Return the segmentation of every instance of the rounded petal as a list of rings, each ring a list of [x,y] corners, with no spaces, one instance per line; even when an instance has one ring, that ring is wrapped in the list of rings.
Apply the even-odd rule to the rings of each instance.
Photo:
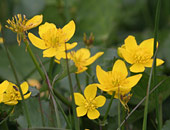
[[[35,16],[26,22],[26,30],[32,29],[32,28],[36,27],[41,24],[43,19],[43,15],[37,15]]]
[[[49,47],[47,46],[46,46],[45,42],[41,39],[37,37],[33,34],[32,33],[28,33],[28,37],[33,45],[38,48],[41,49],[46,49]]]
[[[131,35],[130,35],[125,39],[124,43],[125,41],[125,48],[130,51],[133,50],[134,50],[138,47],[135,37]]]
[[[23,94],[26,94],[29,88],[29,86],[27,82],[23,82],[20,86]]]
[[[71,20],[68,24],[63,27],[62,30],[63,31],[65,35],[65,39],[66,41],[65,42],[69,41],[74,34],[75,32],[75,24],[73,20]]]
[[[89,50],[85,48],[80,48],[82,49],[77,50],[76,55],[77,58],[81,58],[83,60],[87,60],[90,56],[90,51]]]
[[[97,65],[96,70],[96,75],[98,80],[100,84],[104,84],[108,83],[108,73],[103,70],[99,65]]]
[[[157,58],[156,61],[156,66],[159,66],[163,64],[165,62],[162,60]],[[153,61],[153,60],[152,58],[149,62],[144,64],[145,67],[152,67]]]
[[[123,75],[120,75],[125,78],[127,77],[128,73],[127,68],[124,62],[125,61],[120,60],[117,60],[114,64],[113,66],[112,73],[116,73],[119,72]]]
[[[46,23],[40,26],[39,27],[39,34],[42,39],[45,37],[46,37],[47,34],[48,36],[49,30],[50,30],[54,32],[55,31],[57,31],[57,29],[55,25],[56,24],[45,22]]]
[[[87,66],[91,64],[97,59],[105,53],[103,52],[99,52],[97,53],[93,56],[88,59],[84,65]]]
[[[98,96],[94,99],[96,102],[97,107],[101,107],[105,104],[106,100],[106,98],[105,97],[100,95],[101,96]]]
[[[85,99],[83,95],[79,93],[74,93],[75,103],[75,104],[79,106],[83,106],[85,101]]]
[[[56,55],[57,55],[58,52],[56,48],[53,48],[51,47],[49,48],[44,51],[43,52],[43,57],[52,57]]]
[[[99,118],[100,114],[98,110],[94,109],[95,110],[89,110],[87,113],[88,118],[92,120],[95,119]]]
[[[130,71],[136,73],[140,72],[144,72],[145,68],[143,64],[134,64],[130,67]]]
[[[76,42],[69,44],[70,43],[66,43],[67,50],[73,49],[73,48],[77,46],[77,42]],[[65,50],[65,49],[64,48],[64,50]]]
[[[31,96],[31,92],[27,93],[29,94],[24,95],[24,99],[26,99],[30,97]],[[22,100],[22,99],[23,98],[19,99]]]
[[[88,68],[83,66],[82,68],[82,66],[80,67],[76,66],[79,68],[76,69],[78,69],[76,73],[78,74],[83,72],[87,70]]]
[[[122,57],[126,60],[125,61],[131,64],[133,64],[134,63],[132,51],[128,51],[124,49],[121,49],[121,53]]]
[[[83,116],[87,113],[87,109],[83,106],[78,107],[76,109],[78,118],[79,117]]]
[[[12,100],[14,101],[4,102],[4,104],[11,105],[15,105],[19,102],[16,100]]]
[[[106,84],[102,85],[104,84],[96,84],[98,88],[102,90],[103,91],[107,91],[105,92],[117,90],[117,88],[113,88],[113,87]]]
[[[0,94],[3,94],[6,90],[9,84],[10,83],[6,80],[4,81],[0,84]]]
[[[97,91],[97,87],[96,84],[91,84],[87,86],[84,91],[84,95],[87,100],[91,100],[95,98],[96,96]]]
[[[143,74],[139,74],[132,76],[128,77],[125,81],[125,83],[123,87],[121,87],[121,91],[124,89],[128,89],[128,90],[135,86],[139,81],[141,79],[142,75]]]

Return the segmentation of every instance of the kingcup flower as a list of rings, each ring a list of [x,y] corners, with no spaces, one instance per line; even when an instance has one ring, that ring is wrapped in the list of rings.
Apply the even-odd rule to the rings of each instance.
[[[76,68],[77,66],[77,72],[75,73],[81,73],[87,70],[88,69],[87,66],[89,66],[91,64],[97,59],[105,53],[103,52],[99,52],[94,55],[95,56],[90,57],[90,55],[91,55],[89,50],[85,48],[82,48],[78,50],[76,51],[77,52],[73,51],[69,53],[68,54],[68,58],[74,61]]]
[[[3,100],[3,94],[6,90],[8,85],[9,85],[9,82],[6,80],[4,81],[0,84],[0,104]]]
[[[107,71],[109,72],[104,71],[99,65],[96,67],[96,72],[97,78],[100,84],[96,84],[101,90],[105,91],[109,94],[112,95],[113,92],[115,92],[115,98],[117,98],[123,96],[124,96],[130,92],[132,88],[133,87],[138,83],[142,76],[142,74],[138,74],[133,76],[127,77],[128,75],[128,71],[125,64],[122,60],[118,60],[114,63],[112,71]]]
[[[89,85],[85,88],[84,93],[84,97],[82,94],[78,93],[74,93],[75,100],[75,104],[79,106],[76,108],[77,114],[78,118],[79,117],[83,116],[87,114],[87,117],[90,119],[97,119],[100,115],[99,111],[97,109],[98,107],[102,107],[105,103],[106,102],[106,98],[104,96],[100,96],[102,95],[96,97],[97,90],[97,86],[94,84],[90,84],[92,85]]]
[[[5,82],[3,86],[7,85],[6,86],[7,88],[3,94],[3,98],[2,102],[5,104],[10,105],[16,105],[18,102],[18,100],[22,100],[22,99],[18,86],[17,86],[14,84],[10,82],[6,83]],[[25,99],[29,98],[31,94],[31,92],[28,92],[29,87],[27,82],[24,82],[20,85],[24,98]]]
[[[130,64],[133,65],[130,67],[130,71],[133,72],[137,73],[138,72],[143,72],[145,69],[145,67],[152,67],[153,59],[153,54],[154,40],[153,38],[145,40],[139,45],[137,45],[137,43],[135,39],[135,37],[130,35],[125,40],[125,44],[118,48],[118,55],[124,59]],[[157,58],[156,61],[156,66],[158,66],[164,63],[164,61],[160,59]]]
[[[13,18],[12,16],[12,20],[9,20],[8,18],[7,23],[11,26],[7,26],[6,24],[6,27],[14,32],[18,33],[17,34],[17,41],[19,45],[20,45],[23,33],[26,32],[26,31],[36,27],[42,23],[43,16],[41,15],[37,15],[32,18],[29,20],[27,20],[25,15],[23,15],[23,18],[21,14],[19,14],[15,15]]]
[[[56,59],[59,60],[67,54],[63,53],[65,52],[65,43],[66,43],[66,45],[66,49],[69,50],[73,48],[77,45],[77,42],[75,42],[71,44],[67,43],[66,42],[68,42],[74,34],[75,32],[75,24],[73,20],[71,21],[61,29],[62,28],[56,28],[56,27],[53,23],[49,23],[47,22],[39,27],[39,32],[40,38],[36,37],[34,34],[30,33],[29,32],[28,36],[33,45],[40,49],[44,50],[43,53],[43,57],[51,57],[56,56]]]

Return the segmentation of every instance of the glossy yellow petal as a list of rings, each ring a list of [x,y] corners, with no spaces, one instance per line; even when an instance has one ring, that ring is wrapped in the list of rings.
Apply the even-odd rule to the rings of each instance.
[[[78,69],[76,73],[78,74],[83,72],[87,70],[89,68],[85,67],[80,67],[76,68]]]
[[[64,58],[65,60],[66,56],[65,51],[57,51],[56,55],[55,56],[56,59],[59,60],[62,58]]]
[[[130,35],[125,39],[124,43],[125,41],[125,48],[129,51],[137,49],[138,46],[136,40],[134,36]]]
[[[35,16],[29,20],[27,21],[25,27],[26,25],[26,30],[32,29],[33,28],[41,24],[43,19],[43,15],[37,15]]]
[[[33,45],[38,48],[41,49],[47,49],[49,46],[46,45],[44,41],[37,37],[33,34],[32,33],[28,33],[28,37]]]
[[[87,60],[90,56],[90,51],[89,50],[85,48],[80,48],[82,49],[77,50],[76,55],[77,58],[82,58],[80,59]]]
[[[64,32],[65,36],[65,42],[69,41],[74,34],[75,32],[75,24],[73,20],[71,20],[68,24],[63,27],[62,30]]]
[[[106,100],[106,98],[105,97],[100,95],[101,96],[97,96],[94,100],[96,101],[96,105],[97,107],[101,107],[105,104]]]
[[[49,48],[44,51],[43,52],[43,57],[52,57],[58,54],[56,53],[58,52],[56,48],[53,48],[51,47]]]
[[[12,100],[14,101],[4,102],[4,104],[10,105],[14,105],[18,104],[18,101],[16,100]]]
[[[76,42],[69,44],[70,43],[66,43],[67,50],[70,50],[77,46],[77,42]],[[64,49],[65,51],[65,48]]]
[[[85,99],[83,95],[79,93],[74,93],[75,103],[75,104],[79,106],[83,106],[85,101]]]
[[[86,115],[87,111],[87,109],[83,106],[78,107],[76,108],[77,116],[78,117],[80,117]]]
[[[120,47],[118,47],[117,52],[118,56],[122,58],[123,58],[122,51],[122,49],[125,49],[125,44],[124,44]]]
[[[93,56],[88,59],[84,65],[87,66],[91,64],[97,59],[105,53],[103,52],[99,52],[97,53]]]
[[[97,65],[96,70],[96,75],[98,80],[100,84],[106,84],[108,81],[108,73],[103,70],[99,65]]]
[[[134,62],[133,57],[133,55],[131,51],[124,50],[126,49],[121,49],[121,52],[122,56],[125,60],[127,62],[131,64],[135,63]],[[134,51],[134,50],[133,49],[133,51]]]
[[[127,83],[123,85],[125,86],[121,87],[121,91],[124,89],[130,89],[136,85],[138,83],[142,76],[142,74],[138,74],[136,75],[128,77],[125,81]]]
[[[112,71],[113,74],[118,72],[122,74],[121,76],[124,78],[126,78],[128,74],[128,72],[125,64],[124,61],[120,60],[118,60],[114,63]]]
[[[0,104],[3,100],[3,94],[0,94]]]
[[[97,88],[96,84],[91,84],[87,86],[84,91],[84,95],[87,100],[91,100],[95,98],[97,92]]]
[[[56,24],[46,22],[46,23],[40,26],[39,27],[39,34],[42,39],[43,39],[49,35],[48,32],[49,34],[51,30],[51,32],[57,31],[57,29],[55,25]]]
[[[109,86],[106,84],[102,85],[104,84],[96,84],[98,88],[102,90],[107,92],[108,91],[113,91],[117,89],[112,87],[113,86]]]
[[[27,93],[29,94],[24,95],[24,99],[26,99],[30,97],[31,96],[31,92]],[[19,99],[22,100],[22,99],[23,98]]]
[[[140,72],[144,72],[145,68],[143,64],[134,64],[130,67],[130,71],[136,73]]]
[[[20,86],[23,94],[26,94],[29,88],[29,86],[27,82],[23,82]]]
[[[10,83],[6,80],[4,81],[0,84],[0,94],[3,94],[6,90],[9,84]]]
[[[157,58],[156,61],[156,66],[159,66],[163,64],[165,62],[162,60]],[[149,62],[144,64],[145,67],[152,67],[153,59],[152,60],[151,58]]]
[[[94,109],[95,110],[89,110],[87,113],[88,118],[92,120],[95,119],[99,118],[100,114],[98,110]]]
[[[0,37],[0,44],[3,44],[3,39],[4,38]]]

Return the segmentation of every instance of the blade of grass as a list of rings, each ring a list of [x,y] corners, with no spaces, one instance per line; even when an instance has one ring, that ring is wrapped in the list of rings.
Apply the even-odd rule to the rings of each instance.
[[[80,82],[78,76],[79,75],[75,73],[76,82],[77,82],[78,91],[82,94],[83,94],[81,89]]]

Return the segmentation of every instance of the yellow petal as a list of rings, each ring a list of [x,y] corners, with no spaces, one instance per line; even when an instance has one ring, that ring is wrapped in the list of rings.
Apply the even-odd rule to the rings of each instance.
[[[49,34],[47,34],[51,31],[53,33],[57,31],[57,29],[55,25],[56,24],[45,22],[46,23],[40,26],[39,27],[39,34],[42,39],[46,38]]]
[[[133,50],[134,50],[138,47],[135,37],[131,35],[130,35],[125,39],[124,43],[125,41],[125,48],[130,51]]]
[[[138,83],[142,76],[142,74],[136,74],[138,75],[131,76],[127,78],[125,82],[127,83],[123,85],[125,86],[123,87],[121,87],[121,91],[123,91],[123,89],[130,89],[136,85]]]
[[[0,37],[0,44],[3,44],[3,39],[4,38]]]
[[[96,84],[98,88],[102,90],[107,92],[110,91],[114,91],[118,88],[113,88],[113,87],[106,84],[102,85],[104,84]]]
[[[125,64],[124,61],[120,60],[117,60],[114,64],[113,66],[112,73],[116,73],[119,72],[123,75],[120,75],[124,78],[126,78],[128,74],[128,72]]]
[[[16,100],[12,100],[14,101],[4,102],[4,104],[11,105],[15,105],[19,102]]]
[[[130,71],[136,73],[140,72],[144,72],[145,68],[143,64],[134,64],[130,67]]]
[[[27,82],[23,82],[20,86],[23,94],[26,94],[29,88],[29,86]]]
[[[97,107],[101,107],[105,104],[106,100],[106,98],[105,97],[100,95],[101,96],[98,96],[94,99],[96,102]]]
[[[73,20],[71,20],[68,24],[63,27],[62,30],[64,32],[65,36],[65,42],[69,41],[74,34],[75,32],[75,24]]]
[[[76,68],[78,69],[76,73],[78,74],[83,72],[87,70],[89,68],[85,67],[81,67],[83,66]]]
[[[94,109],[95,110],[89,110],[87,113],[88,118],[92,120],[95,119],[99,118],[100,114],[98,110]]]
[[[163,64],[165,62],[162,60],[157,58],[156,61],[156,66],[159,66]],[[145,67],[152,67],[153,61],[153,60],[152,58],[149,62],[144,64]]]
[[[41,24],[43,19],[43,15],[37,15],[35,16],[31,19],[26,22],[26,30],[25,31],[33,28]]]
[[[81,58],[83,60],[87,60],[90,56],[90,51],[89,50],[85,48],[80,48],[82,49],[77,50],[76,55],[77,58]]]
[[[83,106],[78,107],[76,108],[77,116],[79,117],[83,116],[87,113],[87,109]]]
[[[28,37],[33,45],[36,47],[40,49],[46,49],[49,47],[47,46],[46,46],[45,42],[39,38],[34,35],[35,34],[29,33],[28,32]]]
[[[96,84],[91,84],[87,86],[84,91],[84,95],[87,100],[91,100],[95,98],[97,90],[97,88]]]
[[[91,57],[86,61],[85,66],[87,66],[91,64],[97,59],[105,53],[103,52],[99,52],[97,53],[93,56]]]
[[[97,64],[96,71],[97,78],[100,84],[106,84],[108,81],[108,77],[109,77],[107,72],[106,72],[98,65]]]
[[[58,52],[56,48],[53,48],[51,47],[49,48],[44,51],[43,52],[43,57],[52,57],[56,55],[57,55]]]
[[[10,83],[6,80],[4,81],[0,84],[0,94],[3,94],[6,90],[9,84]]]
[[[125,60],[126,61],[131,64],[133,64],[134,63],[132,51],[128,51],[124,49],[121,49],[121,52],[122,56]],[[133,51],[134,51],[134,50],[133,49]]]
[[[66,59],[64,58],[66,58],[66,54],[65,51],[58,51],[56,55],[55,56],[56,59],[59,60],[62,58]],[[68,54],[67,53],[67,55],[68,55]]]
[[[83,95],[79,93],[74,93],[75,103],[76,105],[83,106],[85,101],[85,99]]]
[[[77,46],[77,42],[72,43],[70,44],[71,43],[66,43],[66,49],[68,50],[72,49]],[[63,51],[65,51],[65,44],[64,44],[60,46],[59,45],[58,50]]]
[[[30,97],[31,96],[31,92],[27,93],[29,94],[24,95],[24,99],[26,99]],[[22,100],[22,99],[23,98],[19,99]]]
[[[0,94],[0,104],[3,100],[3,94]]]

